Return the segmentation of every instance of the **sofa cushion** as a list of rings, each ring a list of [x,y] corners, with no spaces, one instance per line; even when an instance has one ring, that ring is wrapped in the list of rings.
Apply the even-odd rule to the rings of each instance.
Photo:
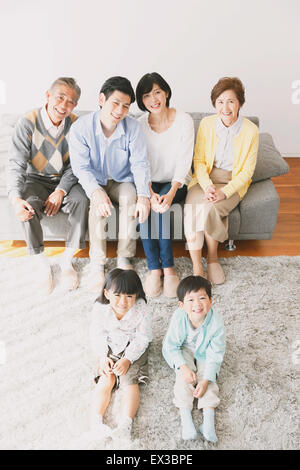
[[[288,165],[282,157],[279,151],[275,147],[273,139],[271,135],[267,133],[261,133],[259,136],[259,143],[257,159],[256,167],[252,179],[253,182],[256,182],[264,180],[287,173],[288,173],[289,169]]]

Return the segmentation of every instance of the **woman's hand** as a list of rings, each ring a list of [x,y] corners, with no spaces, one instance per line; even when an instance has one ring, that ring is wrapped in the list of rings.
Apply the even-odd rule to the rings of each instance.
[[[197,398],[201,398],[205,393],[207,389],[209,382],[210,381],[206,380],[202,379],[197,385],[193,394],[194,397]]]
[[[151,204],[151,209],[156,212],[159,212],[160,210],[160,195],[156,193],[153,192],[151,196],[150,202]]]
[[[183,379],[185,383],[190,384],[195,384],[197,380],[196,374],[186,365],[185,364],[179,367],[182,375],[182,379]]]
[[[103,358],[101,358],[99,362],[99,371],[102,376],[102,374],[106,376],[107,376],[113,373],[113,370],[114,364],[113,360],[107,357]]]
[[[204,199],[209,202],[214,202],[215,198],[216,186],[214,185],[209,185],[211,186],[207,186],[206,190],[205,188]]]
[[[130,366],[131,362],[126,358],[120,358],[115,364],[113,368],[113,372],[120,376],[121,375],[125,375],[127,372]]]
[[[215,194],[215,198],[213,202],[214,202],[214,203],[225,199],[226,197],[225,193],[221,190],[223,189],[216,189]]]
[[[166,212],[171,206],[174,198],[175,197],[175,193],[171,190],[169,192],[160,196],[160,206],[159,204],[160,209],[159,212],[162,213]]]

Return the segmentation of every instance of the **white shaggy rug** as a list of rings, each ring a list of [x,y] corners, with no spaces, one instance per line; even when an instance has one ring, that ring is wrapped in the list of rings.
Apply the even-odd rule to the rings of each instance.
[[[149,361],[150,384],[142,389],[141,406],[134,422],[131,442],[115,442],[110,439],[93,438],[88,432],[88,417],[90,394],[92,389],[95,362],[90,350],[88,332],[91,309],[96,296],[87,292],[85,282],[89,268],[87,259],[77,259],[76,264],[81,274],[81,286],[76,292],[66,293],[57,285],[51,295],[46,298],[35,292],[32,269],[28,258],[0,258],[1,315],[0,320],[0,449],[148,449],[152,450],[233,449],[297,449],[299,445],[299,421],[297,401],[300,341],[299,322],[300,288],[300,257],[283,257],[268,258],[235,257],[221,260],[227,277],[226,283],[213,289],[214,306],[223,314],[227,331],[227,348],[219,379],[221,403],[216,412],[216,429],[219,440],[217,445],[205,443],[199,433],[197,441],[181,441],[178,412],[172,404],[174,375],[161,356],[161,345],[170,317],[176,306],[176,300],[169,300],[163,297],[149,301],[153,316],[154,339],[151,345]],[[120,408],[121,390],[114,394],[105,421],[113,427]],[[176,265],[181,277],[191,274],[191,261],[187,258],[176,258]],[[145,260],[137,259],[135,265],[137,272],[143,277],[146,266]],[[59,278],[58,258],[52,258],[56,284]],[[201,414],[195,407],[193,414],[198,428],[202,420]],[[115,267],[115,260],[109,260],[109,268]]]

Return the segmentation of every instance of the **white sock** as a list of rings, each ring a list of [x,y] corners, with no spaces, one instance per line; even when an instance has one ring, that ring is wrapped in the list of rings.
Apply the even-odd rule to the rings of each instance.
[[[182,431],[182,439],[187,440],[191,440],[196,438],[197,436],[197,432],[193,422],[191,410],[188,408],[182,408],[181,407],[180,412]]]
[[[129,258],[125,257],[117,257],[117,267],[121,269],[125,269],[129,266],[132,266],[131,260]]]
[[[64,252],[61,258],[61,263],[60,261],[61,269],[64,270],[65,270],[69,268],[73,268],[72,263],[73,256],[75,251],[76,251],[75,249],[71,247],[67,247]]]
[[[100,273],[104,273],[105,267],[105,266],[106,265],[102,264],[91,262],[90,265],[90,272],[94,274]]]
[[[211,442],[216,443],[218,440],[215,432],[214,419],[214,409],[207,409],[203,410],[203,423],[200,427],[200,431],[207,440]]]

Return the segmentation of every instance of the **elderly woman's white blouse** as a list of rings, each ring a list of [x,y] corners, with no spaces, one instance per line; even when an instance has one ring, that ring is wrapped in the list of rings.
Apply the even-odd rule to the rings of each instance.
[[[217,118],[216,125],[216,134],[219,139],[218,146],[217,144],[214,166],[223,170],[232,171],[233,167],[234,150],[233,145],[234,138],[238,135],[242,127],[243,123],[243,119],[240,115],[231,127],[226,127],[223,123],[220,117]]]
[[[190,171],[192,163],[194,144],[194,127],[193,120],[189,114],[177,109],[175,119],[171,126],[164,132],[158,133],[152,130],[148,122],[149,112],[143,114],[139,119],[140,123],[145,135],[147,143],[148,159],[150,163],[151,179],[152,182],[178,182],[182,184],[188,184],[191,179]]]
[[[147,305],[142,299],[138,299],[133,306],[124,316],[121,320],[118,320],[114,312],[109,304],[103,304],[95,302],[92,312],[92,319],[90,327],[90,336],[91,344],[94,354],[99,357],[106,357],[108,352],[108,345],[114,354],[118,354],[126,350],[124,356],[132,362],[136,361],[143,353],[147,348],[149,343],[152,339],[152,318]]]

